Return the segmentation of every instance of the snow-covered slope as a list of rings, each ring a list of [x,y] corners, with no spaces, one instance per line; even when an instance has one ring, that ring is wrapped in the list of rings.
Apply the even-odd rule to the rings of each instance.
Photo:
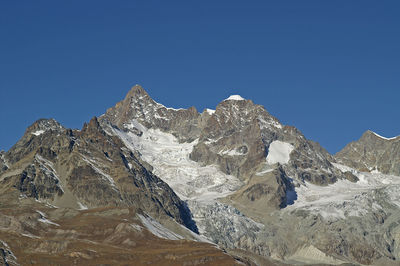
[[[350,171],[359,178],[358,182],[354,183],[347,180],[340,180],[333,184],[326,186],[319,186],[308,183],[295,189],[297,195],[297,199],[292,206],[287,207],[287,212],[296,209],[305,209],[318,214],[328,220],[344,219],[350,216],[361,216],[369,212],[385,208],[375,199],[374,193],[381,188],[388,197],[388,201],[392,204],[400,207],[400,176],[382,174],[378,172],[372,173],[364,172],[360,172],[344,165],[333,163],[338,169],[345,172]]]
[[[234,248],[234,242],[250,231],[255,232],[259,231],[264,225],[255,222],[251,219],[246,217],[233,207],[218,201],[219,198],[223,198],[231,194],[240,188],[243,184],[238,178],[224,173],[215,165],[202,166],[202,165],[189,159],[193,146],[197,144],[197,140],[190,143],[179,143],[175,137],[171,134],[163,132],[157,129],[148,129],[133,119],[130,124],[124,125],[125,130],[120,130],[112,127],[113,133],[120,137],[128,148],[134,151],[140,152],[142,159],[152,165],[154,173],[165,181],[174,191],[180,198],[186,201],[201,234],[217,243],[223,239],[226,245]],[[137,135],[138,130],[143,133]]]
[[[189,159],[189,155],[197,141],[197,140],[187,143],[179,143],[177,139],[171,134],[162,132],[157,129],[148,129],[133,119],[131,124],[126,125],[126,128],[135,128],[140,130],[143,134],[139,136],[131,131],[122,131],[117,129],[113,129],[115,134],[121,138],[127,147],[134,151],[139,151],[143,159],[154,167],[153,172],[160,177],[171,186],[180,198],[186,200],[210,201],[227,196],[239,188],[243,184],[235,176],[225,174],[219,170],[217,166],[201,166],[200,164]]]

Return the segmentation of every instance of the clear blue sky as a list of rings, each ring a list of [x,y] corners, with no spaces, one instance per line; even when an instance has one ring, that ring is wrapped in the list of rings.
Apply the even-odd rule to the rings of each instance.
[[[337,152],[347,143],[358,138],[367,128],[387,137],[400,135],[400,1],[335,1],[298,1],[53,1],[29,1],[0,1],[0,149],[8,150],[23,134],[26,128],[39,118],[54,118],[67,127],[79,128],[94,115],[99,116],[124,97],[132,85],[141,83],[155,100],[171,107],[214,108],[223,99],[232,94],[239,94],[263,105],[284,124],[293,125],[300,129],[308,138],[319,142],[332,153]]]

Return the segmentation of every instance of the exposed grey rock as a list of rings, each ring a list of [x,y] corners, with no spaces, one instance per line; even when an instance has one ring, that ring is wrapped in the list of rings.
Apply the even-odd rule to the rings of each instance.
[[[376,170],[382,173],[387,174],[400,175],[400,136],[395,138],[388,139],[380,136],[373,132],[368,130],[361,137],[358,141],[351,142],[335,155],[336,160],[341,163],[362,171],[372,171]]]
[[[4,151],[0,151],[0,174],[4,171],[8,169],[8,167],[4,157],[5,156],[5,152]]]

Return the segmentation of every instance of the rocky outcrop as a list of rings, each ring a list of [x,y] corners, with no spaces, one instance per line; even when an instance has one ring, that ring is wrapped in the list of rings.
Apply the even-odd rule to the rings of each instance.
[[[400,175],[400,137],[390,138],[385,138],[373,132],[368,130],[361,137],[358,141],[351,142],[335,155],[336,160],[341,163],[362,171],[377,171],[386,174]]]
[[[8,167],[4,157],[5,153],[4,151],[0,151],[0,174],[4,171],[8,169]]]
[[[233,201],[247,208],[266,213],[271,212],[271,209],[285,208],[290,200],[290,194],[293,189],[292,181],[286,175],[282,167],[279,167],[263,174],[259,174],[252,177],[248,183],[229,197]]]

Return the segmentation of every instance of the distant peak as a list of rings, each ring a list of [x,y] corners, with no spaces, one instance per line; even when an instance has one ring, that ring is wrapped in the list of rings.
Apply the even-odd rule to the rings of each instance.
[[[225,100],[225,101],[228,100],[240,101],[247,100],[245,99],[239,95],[232,95],[230,96],[226,99]]]
[[[129,94],[147,94],[147,93],[143,87],[141,85],[137,84],[133,86],[129,92]]]
[[[146,91],[141,85],[137,84],[132,87],[131,88],[127,94],[124,100],[125,103],[126,101],[129,105],[131,102],[135,102],[139,100],[146,100],[144,101],[152,100],[148,93]]]
[[[370,130],[366,131],[374,135],[379,138],[386,140],[393,140],[398,138],[399,137],[400,137],[400,136],[393,137],[390,138],[384,137],[373,131]]]

